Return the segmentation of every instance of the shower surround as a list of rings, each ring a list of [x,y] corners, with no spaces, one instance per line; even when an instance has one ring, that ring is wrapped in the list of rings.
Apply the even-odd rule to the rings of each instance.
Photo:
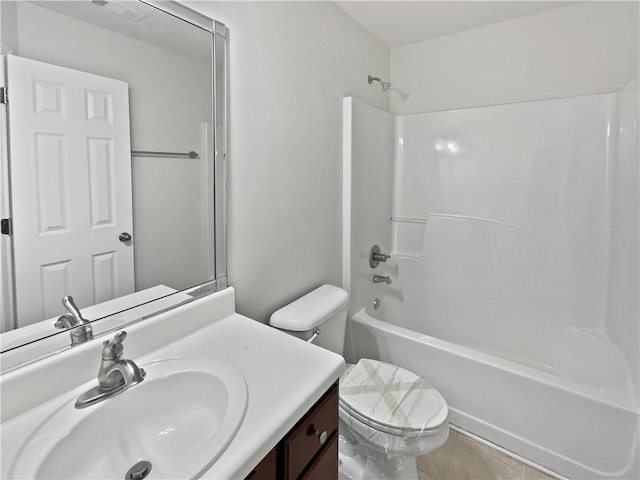
[[[359,357],[381,358],[412,370],[428,379],[448,399],[452,423],[553,471],[571,478],[638,478],[639,315],[638,310],[638,87],[614,93],[427,113],[394,116],[347,97],[344,104],[345,216],[345,286],[350,286],[352,299],[350,330],[352,360]],[[376,242],[393,257],[374,271],[367,265],[368,250]],[[372,274],[390,275],[393,282],[390,286],[371,283]],[[374,298],[380,299],[380,309],[372,309]]]

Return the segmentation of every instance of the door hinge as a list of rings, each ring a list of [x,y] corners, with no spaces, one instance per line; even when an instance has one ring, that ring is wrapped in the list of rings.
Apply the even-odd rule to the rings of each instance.
[[[0,104],[7,104],[8,102],[8,91],[7,87],[0,87]]]
[[[4,218],[0,220],[0,233],[3,234],[7,235],[11,235],[13,234],[13,230],[12,219],[10,218]]]

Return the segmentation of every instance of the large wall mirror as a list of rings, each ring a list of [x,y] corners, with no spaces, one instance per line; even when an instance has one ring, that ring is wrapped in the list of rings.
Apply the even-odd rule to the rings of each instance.
[[[2,196],[0,200],[3,233],[0,237],[1,365],[2,370],[70,347],[72,322],[60,321],[60,316],[73,314],[62,298],[71,295],[83,318],[91,321],[93,337],[226,286],[224,172],[226,157],[226,48],[227,28],[175,2],[82,0],[70,1],[4,1],[0,2],[2,65]]]

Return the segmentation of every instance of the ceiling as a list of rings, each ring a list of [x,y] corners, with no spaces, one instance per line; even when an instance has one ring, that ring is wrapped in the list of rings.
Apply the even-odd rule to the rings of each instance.
[[[526,16],[544,11],[567,6],[578,2],[562,1],[409,1],[398,0],[396,1],[335,1],[337,5],[383,43],[392,48],[422,41],[518,17]]]
[[[107,1],[69,1],[33,0],[31,3],[79,20],[104,28],[182,55],[194,58],[207,63],[211,62],[211,34],[173,16],[139,2],[113,0]]]

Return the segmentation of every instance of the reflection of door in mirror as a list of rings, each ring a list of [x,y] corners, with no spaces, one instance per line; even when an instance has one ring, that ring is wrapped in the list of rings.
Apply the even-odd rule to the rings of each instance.
[[[7,77],[11,100],[9,104],[9,141],[12,193],[16,307],[18,328],[59,314],[62,296],[72,294],[80,308],[134,292],[133,242],[118,239],[122,232],[132,233],[132,208],[128,86],[126,82],[10,55],[7,59]]]

